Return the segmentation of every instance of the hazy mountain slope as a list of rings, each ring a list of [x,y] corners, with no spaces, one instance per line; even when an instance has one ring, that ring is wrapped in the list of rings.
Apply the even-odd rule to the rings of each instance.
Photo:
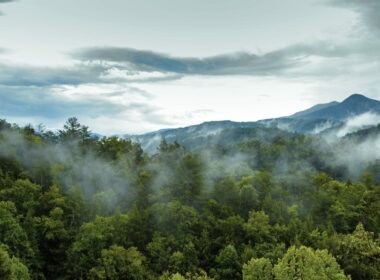
[[[233,144],[245,140],[260,138],[260,140],[269,139],[277,134],[296,133],[317,134],[321,133],[335,135],[339,134],[351,118],[360,116],[365,113],[380,114],[380,101],[368,98],[359,94],[353,94],[343,101],[339,102],[334,101],[329,103],[316,105],[306,110],[298,112],[288,117],[261,120],[254,122],[248,122],[218,121],[206,122],[196,125],[181,128],[169,129],[165,129],[140,135],[130,136],[124,136],[140,143],[145,150],[151,153],[156,152],[158,146],[162,139],[171,142],[176,141],[182,145],[194,149],[204,148],[208,145],[227,144]],[[362,129],[365,125],[356,129]]]
[[[145,150],[151,152],[155,152],[162,139],[164,139],[169,142],[173,142],[176,141],[182,145],[193,148],[199,148],[209,144],[216,144],[220,142],[226,143],[227,139],[231,142],[239,140],[245,135],[250,135],[250,137],[254,137],[256,135],[263,135],[267,129],[269,133],[273,133],[273,129],[269,130],[256,122],[243,122],[221,121],[213,121],[187,127],[174,129],[169,129],[152,132],[146,134],[128,137],[140,143]]]
[[[327,104],[322,104],[322,106],[325,105],[325,107],[318,110],[313,109],[315,106],[308,110],[304,111],[299,114],[297,113],[293,115],[293,118],[312,119],[322,119],[340,121],[344,121],[349,118],[355,116],[368,112],[371,112],[380,114],[380,101],[368,98],[363,95],[357,94],[353,94],[346,99],[340,103],[335,103],[335,105],[331,105],[326,107]]]
[[[334,106],[340,104],[338,103],[340,102],[334,101],[329,103],[319,104],[315,105],[310,108],[296,113],[288,117],[291,118],[300,118],[307,117],[308,115],[323,109],[325,109],[329,107]]]
[[[327,128],[333,127],[341,125],[340,121],[321,119],[305,119],[297,118],[286,117],[282,118],[279,118],[263,120],[258,121],[258,123],[266,127],[275,127],[285,131],[312,134],[316,134],[323,130]]]
[[[344,140],[353,140],[357,142],[362,142],[368,139],[372,138],[380,138],[380,124],[376,125],[378,126],[374,126],[369,128],[362,129],[352,133],[350,133],[343,137]]]

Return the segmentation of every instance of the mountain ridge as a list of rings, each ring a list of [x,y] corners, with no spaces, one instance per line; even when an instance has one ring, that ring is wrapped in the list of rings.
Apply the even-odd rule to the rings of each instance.
[[[351,95],[345,99],[341,102],[334,103],[320,104],[314,106],[304,111],[299,112],[292,115],[292,116],[297,118],[297,114],[302,113],[300,118],[309,119],[324,119],[329,120],[344,121],[353,116],[365,113],[370,111],[376,113],[380,114],[380,101],[373,99],[367,97],[361,94],[356,93]],[[329,104],[333,104],[325,107],[318,110],[309,111],[314,107],[319,106],[326,105]]]
[[[318,134],[326,130],[332,131],[343,127],[350,118],[369,112],[380,115],[380,101],[369,98],[361,94],[355,93],[340,102],[334,101],[327,103],[317,104],[305,110],[297,112],[292,115],[278,118],[267,119],[255,121],[237,122],[229,120],[215,121],[208,121],[198,124],[183,127],[154,131],[139,135],[126,136],[124,137],[138,142],[147,150],[152,152],[156,150],[162,139],[172,142],[176,141],[185,146],[195,146],[192,144],[202,145],[202,141],[210,141],[218,144],[221,140],[215,137],[226,137],[226,134],[233,143],[234,139],[232,135],[241,140],[244,136],[259,137],[262,141],[266,137],[271,138],[280,131],[292,133]],[[221,133],[228,129],[230,133]],[[215,139],[210,140],[210,137],[214,137]],[[279,129],[277,131],[272,129]]]

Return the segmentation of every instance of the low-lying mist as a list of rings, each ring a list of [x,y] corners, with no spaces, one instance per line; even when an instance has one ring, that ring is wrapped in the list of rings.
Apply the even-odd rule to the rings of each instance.
[[[132,141],[114,137],[99,139],[92,138],[88,133],[67,139],[61,136],[62,131],[56,133],[36,132],[32,127],[28,129],[1,129],[0,134],[0,157],[11,159],[22,165],[29,173],[24,175],[47,189],[52,184],[59,185],[64,192],[76,188],[80,189],[84,198],[100,205],[105,209],[105,213],[111,212],[120,207],[129,208],[129,199],[136,195],[136,185],[142,180],[139,176],[145,172],[149,173],[149,188],[153,197],[168,200],[175,190],[171,189],[176,183],[178,188],[194,188],[193,177],[197,174],[196,184],[202,185],[205,192],[211,192],[215,184],[227,177],[236,179],[249,178],[263,171],[270,172],[274,180],[287,182],[288,186],[295,185],[297,176],[311,176],[319,172],[324,172],[337,179],[346,179],[359,180],[364,172],[380,158],[380,136],[366,138],[358,142],[347,137],[331,140],[330,135],[319,134],[315,135],[306,135],[288,132],[272,128],[244,128],[207,135],[207,141],[196,145],[192,148],[190,139],[183,147],[172,139],[163,146],[161,138],[161,145],[153,152],[145,153],[138,144]],[[345,126],[338,131],[337,135],[342,135],[377,123],[380,118],[377,114],[367,113],[348,120]],[[188,167],[198,170],[193,174],[186,174]],[[78,124],[76,129],[80,132],[83,127]],[[181,187],[177,182],[182,180]],[[154,137],[154,142],[159,141]]]
[[[130,185],[134,175],[132,173],[127,158],[113,161],[101,157],[95,150],[89,149],[84,150],[81,141],[77,140],[53,143],[44,141],[40,138],[32,135],[27,136],[19,131],[1,131],[0,150],[0,157],[14,160],[22,165],[28,172],[28,176],[32,177],[34,181],[42,186],[47,187],[53,184],[59,185],[63,190],[68,191],[73,188],[79,188],[86,199],[98,200],[96,202],[111,208],[117,205],[120,197],[125,197],[130,191]]]

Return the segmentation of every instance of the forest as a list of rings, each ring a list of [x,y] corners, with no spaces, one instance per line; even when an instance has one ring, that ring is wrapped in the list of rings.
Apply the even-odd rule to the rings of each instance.
[[[363,280],[380,279],[380,163],[375,156],[364,160],[359,154],[364,148],[353,135],[334,143],[329,142],[322,137],[269,129],[267,135],[254,137],[248,129],[235,132],[240,134],[249,133],[250,137],[241,137],[239,141],[211,141],[197,149],[162,139],[155,153],[146,153],[138,142],[118,137],[98,137],[75,118],[69,118],[61,130],[54,132],[29,125],[22,127],[0,119],[0,279],[42,279],[208,280],[235,280],[346,279]],[[366,149],[368,155],[376,153]]]

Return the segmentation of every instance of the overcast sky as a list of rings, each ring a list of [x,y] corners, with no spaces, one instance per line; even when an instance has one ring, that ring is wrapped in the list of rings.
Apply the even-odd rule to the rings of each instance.
[[[259,119],[288,115],[318,103],[340,100],[355,92],[380,100],[380,0],[374,0],[163,0],[0,0],[0,117],[21,124],[43,124],[52,129],[60,128],[67,117],[76,116],[93,131],[108,135],[118,133],[141,133],[163,128],[184,126],[212,120],[253,121]]]

